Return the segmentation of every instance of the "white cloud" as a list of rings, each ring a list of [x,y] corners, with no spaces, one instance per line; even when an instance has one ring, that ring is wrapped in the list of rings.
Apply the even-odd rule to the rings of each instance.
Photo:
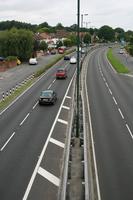
[[[38,24],[46,21],[51,25],[55,25],[60,22],[65,26],[69,26],[76,23],[77,19],[76,20],[77,12],[77,0],[36,0],[30,0],[26,1],[22,0],[0,0],[0,21],[11,20],[17,20],[25,22],[34,24]],[[133,0],[123,0],[119,1],[113,0],[108,1],[106,0],[80,0],[80,8],[81,6],[80,13],[86,13],[89,15],[84,17],[84,22],[88,22],[89,26],[94,26],[98,28],[106,24],[113,27],[113,28],[120,27],[125,29],[129,29],[133,30],[133,25],[132,20],[133,16],[132,12],[133,4]]]

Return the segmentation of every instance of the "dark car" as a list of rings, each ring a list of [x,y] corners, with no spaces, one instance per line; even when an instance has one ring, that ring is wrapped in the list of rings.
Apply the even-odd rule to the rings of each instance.
[[[70,57],[68,56],[64,56],[64,60],[70,60]]]
[[[4,61],[6,59],[4,57],[0,57],[0,61]]]
[[[59,68],[56,73],[56,79],[66,79],[67,77],[67,70],[63,68]]]
[[[57,94],[52,90],[45,90],[41,92],[39,99],[39,105],[48,104],[54,104],[56,102],[57,98]]]

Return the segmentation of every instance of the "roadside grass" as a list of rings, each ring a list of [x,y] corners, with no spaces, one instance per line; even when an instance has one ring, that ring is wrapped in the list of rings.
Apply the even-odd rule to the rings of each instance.
[[[25,90],[31,86],[35,80],[35,78],[32,79],[28,81],[23,85],[18,88],[13,92],[11,93],[12,94],[4,98],[4,100],[1,100],[0,103],[0,111],[7,107],[12,101],[16,99],[16,97],[17,97],[22,94]]]
[[[111,64],[118,73],[129,73],[129,69],[123,64],[120,62],[120,60],[113,55],[112,49],[109,49],[107,53],[107,57]]]
[[[2,111],[4,109],[10,104],[20,95],[33,84],[36,80],[36,78],[38,78],[50,68],[60,60],[66,55],[71,53],[75,51],[76,50],[70,50],[65,53],[60,55],[48,64],[43,67],[41,67],[43,68],[39,70],[34,73],[34,78],[28,81],[23,85],[21,86],[13,92],[11,93],[12,94],[6,97],[5,98],[4,100],[0,100],[0,111]]]

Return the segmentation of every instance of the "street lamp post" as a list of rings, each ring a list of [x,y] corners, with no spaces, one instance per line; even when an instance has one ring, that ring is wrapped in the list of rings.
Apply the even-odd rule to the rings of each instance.
[[[76,93],[77,104],[76,107],[76,137],[79,137],[79,85],[80,69],[80,65],[79,54],[80,38],[79,34],[80,30],[79,32],[80,22],[80,0],[77,0],[77,73],[76,86],[77,84]]]
[[[81,14],[81,29],[82,31],[84,21],[83,20],[84,16],[88,16],[87,12],[86,14]],[[82,51],[83,45],[82,47],[83,43],[83,36],[81,32],[81,58],[82,56]]]

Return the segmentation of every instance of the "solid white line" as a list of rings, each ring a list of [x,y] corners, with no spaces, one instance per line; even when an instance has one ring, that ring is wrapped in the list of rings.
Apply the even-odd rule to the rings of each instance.
[[[29,112],[20,124],[20,126],[23,124],[30,114]]]
[[[71,97],[70,96],[66,96],[66,98],[71,99]]]
[[[73,80],[75,76],[75,72],[70,82],[66,92],[63,99],[60,107],[57,114],[53,124],[51,128],[50,132],[44,145],[41,153],[39,157],[39,159],[32,174],[31,178],[28,185],[24,195],[23,200],[27,200],[29,194],[35,178],[39,167],[44,155],[49,142],[50,138],[52,134],[56,123],[62,108],[62,104],[63,105],[67,94],[69,90]]]
[[[86,96],[88,104],[88,108],[87,106],[88,110],[89,117],[90,131],[91,136],[92,150],[93,155],[94,167],[96,179],[96,184],[98,196],[98,200],[101,200],[100,188],[99,181],[98,173],[97,164],[96,157],[95,148],[93,134],[92,124],[91,117],[90,109],[89,98],[87,88],[87,82],[86,77],[88,76],[85,76],[85,86]]]
[[[66,124],[67,126],[68,122],[67,121],[60,119],[57,120],[57,121],[63,124]]]
[[[70,107],[66,106],[62,106],[62,108],[69,110],[70,110]]]
[[[113,99],[116,105],[117,105],[117,102],[114,96]]]
[[[38,175],[39,174],[55,185],[58,186],[59,186],[60,182],[60,179],[55,176],[47,171],[41,167],[39,167],[38,171]]]
[[[63,149],[65,146],[65,144],[53,138],[50,138],[50,142],[57,145],[58,146],[62,147]]]
[[[13,132],[13,133],[7,141],[0,150],[0,151],[4,151],[3,150],[10,141],[15,134],[15,132]]]
[[[118,108],[120,114],[123,119],[124,119],[123,113],[122,112],[120,108]]]
[[[132,139],[133,139],[133,135],[127,123],[126,126],[129,132]]]
[[[34,105],[32,109],[36,109],[35,108],[38,104],[38,100],[35,105]]]

